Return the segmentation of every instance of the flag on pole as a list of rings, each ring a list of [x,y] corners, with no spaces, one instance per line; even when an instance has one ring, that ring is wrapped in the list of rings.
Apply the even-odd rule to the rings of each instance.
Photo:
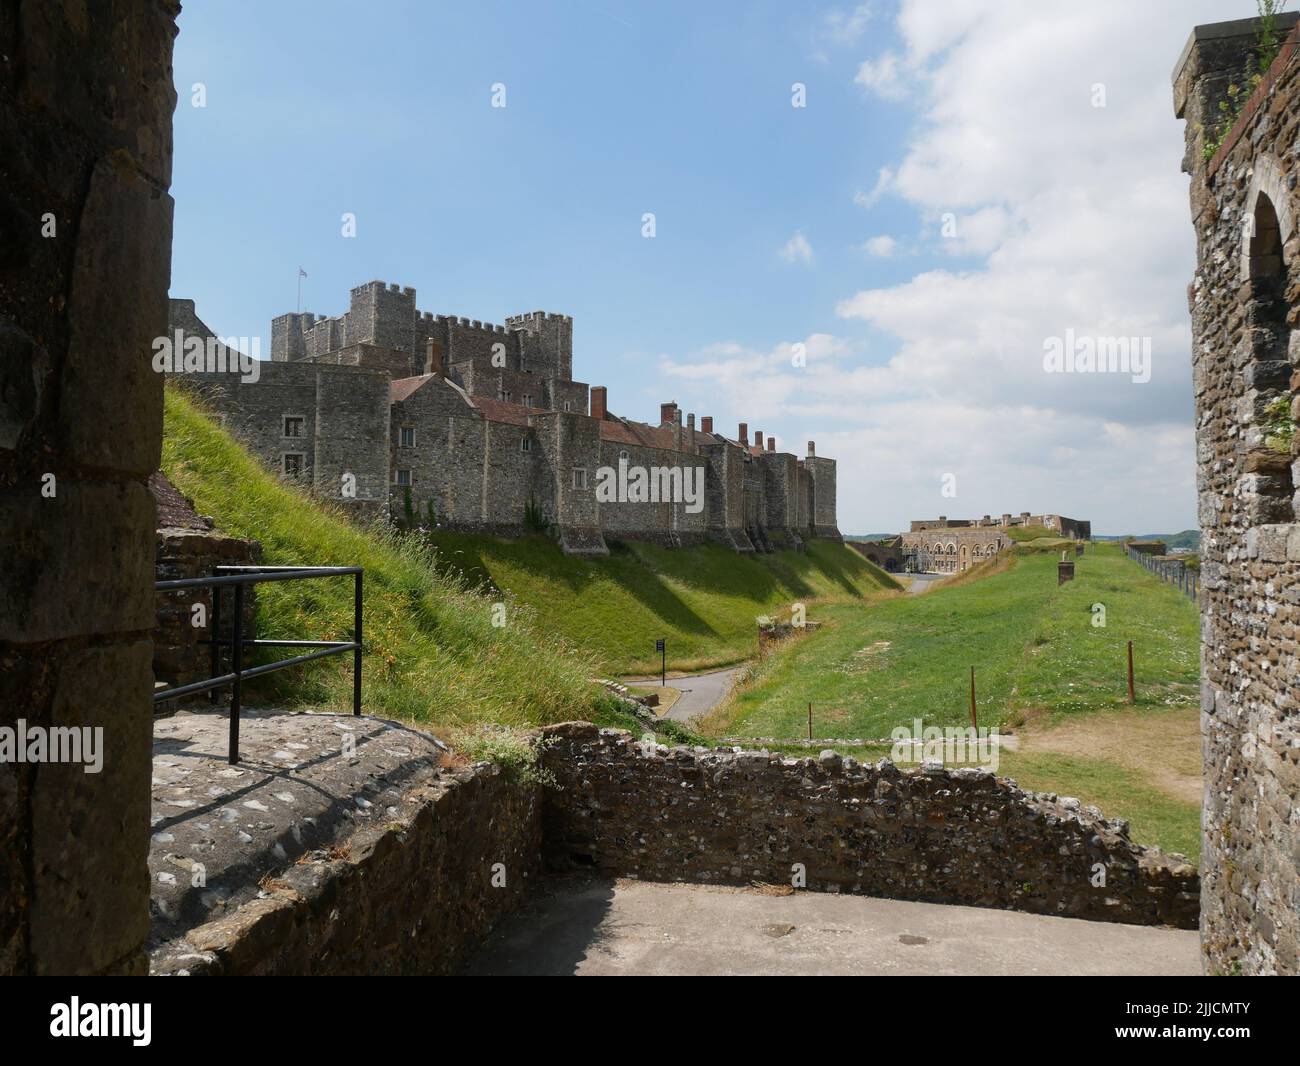
[[[298,269],[298,276],[302,278],[308,277],[308,274],[300,266]]]

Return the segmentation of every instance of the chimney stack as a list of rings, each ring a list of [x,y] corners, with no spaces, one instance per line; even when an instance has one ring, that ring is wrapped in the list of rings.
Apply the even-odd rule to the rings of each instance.
[[[694,412],[687,415],[687,426],[693,433],[696,428],[696,420]]]
[[[702,433],[713,434],[713,421],[712,416],[702,416],[701,421],[701,429]]]
[[[671,425],[676,419],[676,406],[675,402],[661,403],[660,425]]]
[[[815,457],[815,441],[809,440],[807,444],[807,453],[808,457]]]
[[[444,364],[442,347],[440,343],[432,338],[427,338],[426,345],[425,372],[440,377],[444,375]]]
[[[764,446],[762,431],[755,430],[754,439],[755,446],[761,450]]]
[[[767,439],[767,451],[770,453],[775,453],[776,449],[776,442],[775,437],[770,435]]]
[[[738,436],[739,442],[743,445],[748,445],[748,424],[743,422],[739,424],[738,431]]]
[[[597,420],[605,420],[607,415],[607,388],[603,386],[595,386],[590,389],[590,415]]]

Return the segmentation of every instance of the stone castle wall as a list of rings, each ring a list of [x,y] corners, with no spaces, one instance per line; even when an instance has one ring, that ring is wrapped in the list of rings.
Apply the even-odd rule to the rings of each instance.
[[[376,281],[352,289],[348,313],[326,320],[309,312],[278,316],[272,323],[272,361],[260,363],[256,382],[228,373],[178,373],[175,380],[195,391],[232,432],[281,474],[297,476],[316,493],[363,517],[407,518],[421,525],[510,536],[525,532],[530,502],[567,553],[606,555],[605,534],[680,547],[712,539],[739,551],[802,548],[805,537],[837,538],[836,461],[811,453],[804,460],[750,443],[744,425],[737,440],[685,425],[675,404],[663,404],[658,427],[612,417],[586,383],[571,380],[573,323],[569,316],[536,312],[510,317],[504,326],[418,311],[414,290]],[[704,509],[687,511],[686,501],[598,500],[597,470],[616,469],[623,452],[633,466],[706,471]],[[185,335],[213,336],[189,300],[173,300],[170,329]]]
[[[4,179],[0,195],[0,526],[5,532],[0,581],[0,726],[102,728],[102,770],[88,775],[80,763],[0,764],[0,974],[114,974],[143,972],[149,916],[149,751],[155,513],[146,480],[159,464],[162,429],[162,380],[150,367],[151,342],[166,330],[171,234],[171,117],[176,101],[170,61],[179,5],[161,0],[105,0],[90,5],[0,1],[0,140],[4,145]]]
[[[1199,520],[1201,529],[1202,719],[1204,759],[1202,949],[1210,973],[1299,973],[1300,964],[1300,684],[1300,536],[1295,489],[1300,482],[1300,443],[1269,438],[1300,413],[1293,396],[1300,383],[1300,239],[1294,221],[1300,208],[1295,174],[1300,136],[1300,54],[1292,14],[1278,17],[1287,44],[1218,151],[1207,161],[1205,147],[1230,84],[1242,84],[1258,30],[1254,20],[1196,27],[1174,73],[1175,112],[1185,120],[1191,211],[1197,242],[1197,269],[1188,293],[1192,321]]]
[[[523,904],[542,870],[709,884],[792,883],[796,863],[804,869],[807,890],[987,907],[1116,922],[1196,927],[1198,878],[1191,867],[1131,842],[1124,822],[1111,822],[1072,799],[1028,793],[983,771],[905,772],[885,761],[873,768],[835,757],[792,759],[770,754],[643,746],[627,732],[568,722],[537,731],[546,744],[541,761],[559,788],[517,780],[491,764],[440,773],[432,783],[407,790],[382,825],[360,827],[334,849],[313,851],[261,880],[267,891],[209,922],[190,929],[155,955],[155,973],[297,975],[453,973],[497,921]]]
[[[802,864],[810,890],[1009,909],[1098,920],[1195,928],[1197,916],[1197,875],[1189,864],[1132,843],[1125,822],[1110,821],[1074,800],[1022,791],[1009,781],[979,770],[903,771],[885,759],[872,768],[827,752],[818,759],[795,759],[761,751],[725,752],[643,745],[630,734],[575,722],[543,731],[559,741],[542,759],[562,788],[544,793],[543,842],[549,866],[652,880],[732,884],[791,884],[795,864]]]
[[[160,953],[152,968],[155,974],[294,976],[371,975],[442,975],[453,973],[501,917],[521,906],[541,869],[539,785],[512,780],[496,765],[444,772],[433,784],[408,792],[382,825],[361,827],[339,849],[310,852],[275,876],[264,893],[225,916],[186,931],[183,950]]]

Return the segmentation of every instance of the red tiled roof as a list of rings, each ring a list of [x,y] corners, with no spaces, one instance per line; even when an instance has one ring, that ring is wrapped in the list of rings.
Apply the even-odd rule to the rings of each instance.
[[[523,405],[477,396],[470,398],[472,404],[481,411],[486,419],[490,421],[527,427],[529,416],[532,412],[542,413],[540,409],[532,408]]]
[[[734,439],[724,437],[723,439],[728,443],[749,453],[750,455],[759,456],[766,454],[765,449],[752,443],[746,444]]]
[[[431,374],[392,380],[390,384],[390,403],[400,402],[406,399],[434,376]]]
[[[615,418],[601,422],[600,429],[602,439],[663,450],[677,450],[676,435],[673,429],[665,427],[659,427],[624,419]]]

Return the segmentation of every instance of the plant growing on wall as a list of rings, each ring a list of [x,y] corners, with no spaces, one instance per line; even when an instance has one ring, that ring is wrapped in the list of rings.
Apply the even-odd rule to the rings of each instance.
[[[406,529],[414,526],[415,522],[415,513],[412,500],[411,489],[409,485],[404,487],[403,498],[403,509]]]
[[[1273,450],[1290,456],[1295,432],[1295,425],[1292,415],[1292,394],[1287,393],[1270,402],[1265,409],[1264,431],[1266,445]]]
[[[548,524],[539,506],[531,496],[525,504],[524,515],[524,525],[527,530],[537,532],[547,532]]]
[[[1203,147],[1204,157],[1207,162],[1215,155],[1240,117],[1246,101],[1262,81],[1278,54],[1281,44],[1276,18],[1285,4],[1285,0],[1257,0],[1258,22],[1255,48],[1245,70],[1245,86],[1232,83],[1227,88],[1227,99],[1219,102],[1219,123],[1206,133]]]

